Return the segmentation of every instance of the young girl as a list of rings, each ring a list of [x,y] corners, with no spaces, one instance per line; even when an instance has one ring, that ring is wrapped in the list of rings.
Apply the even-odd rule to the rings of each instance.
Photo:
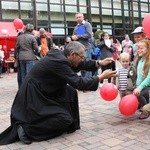
[[[141,107],[142,107],[148,103],[149,103],[150,87],[150,41],[145,39],[140,41],[137,44],[138,48],[137,53],[138,54],[136,62],[137,66],[137,74],[136,87],[133,92],[138,98],[138,99],[140,106]],[[139,118],[140,119],[146,119],[149,115],[145,114],[147,113],[142,112]]]
[[[0,78],[2,78],[1,73],[2,75],[2,66],[4,55],[4,51],[2,49],[2,45],[0,45]]]
[[[135,88],[136,71],[134,67],[132,66],[130,66],[130,57],[129,53],[125,52],[124,52],[122,53],[121,53],[119,58],[120,60],[121,66],[118,70],[118,76],[117,74],[118,83],[117,81],[118,85],[118,88],[120,95],[121,98],[129,94],[133,93],[133,89]]]

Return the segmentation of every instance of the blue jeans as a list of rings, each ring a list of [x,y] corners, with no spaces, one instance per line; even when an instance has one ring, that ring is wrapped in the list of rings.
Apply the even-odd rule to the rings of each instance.
[[[22,69],[19,71],[21,71],[21,75],[22,83],[27,73],[31,70],[34,65],[35,61],[33,60],[28,60],[30,61],[24,60],[20,60],[20,68],[18,69]]]
[[[2,61],[0,59],[0,77],[2,73]]]
[[[91,60],[92,58],[92,49],[86,49],[85,52],[85,59],[87,60]],[[87,78],[92,77],[92,71],[87,71],[81,70],[81,74],[82,76]]]
[[[21,70],[20,65],[17,69],[17,76],[18,88],[20,88],[20,87],[22,83],[22,81]]]

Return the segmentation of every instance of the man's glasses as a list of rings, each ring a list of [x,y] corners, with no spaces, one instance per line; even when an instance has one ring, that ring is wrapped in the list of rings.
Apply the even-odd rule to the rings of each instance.
[[[76,53],[74,53],[80,57],[80,59],[84,60],[84,56],[79,55],[81,54]]]

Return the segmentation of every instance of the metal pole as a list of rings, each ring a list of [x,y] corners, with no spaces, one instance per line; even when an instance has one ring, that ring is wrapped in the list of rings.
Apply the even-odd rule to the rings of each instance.
[[[135,0],[132,0],[131,5],[132,17],[132,29],[133,31],[135,27],[134,20],[134,6],[133,1]]]
[[[33,10],[34,12],[34,16],[33,14],[34,19],[34,23],[35,29],[36,31],[38,29],[37,24],[37,13],[36,4],[36,0],[33,1],[34,6]]]

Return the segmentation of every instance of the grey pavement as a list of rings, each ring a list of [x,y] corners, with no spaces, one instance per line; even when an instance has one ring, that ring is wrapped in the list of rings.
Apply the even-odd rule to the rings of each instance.
[[[128,117],[121,114],[118,109],[119,95],[115,100],[111,101],[106,101],[101,98],[99,92],[99,88],[97,91],[84,93],[80,91],[78,92],[79,96],[80,117],[81,125],[81,129],[73,133],[69,134],[64,134],[56,138],[45,141],[39,142],[34,142],[30,145],[26,145],[20,142],[15,143],[3,146],[0,146],[0,150],[150,150],[150,118],[143,120],[138,119],[140,112],[137,111],[134,115]],[[8,74],[3,74],[3,77],[0,81],[0,133],[9,126],[10,122],[9,116],[10,114],[10,109],[14,98],[17,91],[17,86],[16,73],[12,73]]]

